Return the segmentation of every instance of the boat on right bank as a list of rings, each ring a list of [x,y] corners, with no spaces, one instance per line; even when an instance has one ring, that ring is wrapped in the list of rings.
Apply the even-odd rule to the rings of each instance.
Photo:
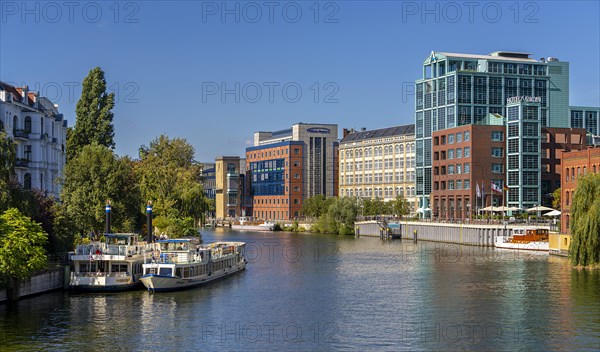
[[[538,251],[545,252],[549,252],[549,229],[535,229],[515,228],[510,236],[496,236],[494,244],[496,248],[516,250]]]

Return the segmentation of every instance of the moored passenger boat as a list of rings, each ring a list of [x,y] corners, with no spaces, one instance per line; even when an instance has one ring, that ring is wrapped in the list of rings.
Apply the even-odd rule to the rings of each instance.
[[[200,286],[212,281],[232,275],[245,269],[246,262],[243,253],[245,242],[216,242],[202,247],[189,239],[169,239],[156,241],[160,248],[146,258],[143,268],[144,275],[140,280],[149,291],[171,291]]]
[[[497,236],[495,239],[495,247],[505,249],[540,251],[549,251],[549,233],[548,229],[532,229],[514,228],[511,236]]]
[[[70,277],[69,288],[84,291],[122,291],[141,287],[140,277],[142,276],[142,267],[145,252],[151,252],[152,248],[149,243],[138,241],[138,234],[105,234],[105,242],[96,241],[86,244],[77,245],[75,252],[70,253],[69,258],[72,262],[72,269]]]

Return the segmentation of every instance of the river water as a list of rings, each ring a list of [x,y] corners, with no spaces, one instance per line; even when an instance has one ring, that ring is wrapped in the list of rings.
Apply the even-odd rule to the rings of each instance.
[[[583,271],[571,269],[566,259],[537,254],[426,242],[396,241],[383,242],[378,239],[284,233],[239,232],[219,229],[202,231],[205,242],[231,240],[247,242],[247,271],[203,287],[179,292],[150,294],[144,290],[117,294],[78,294],[58,292],[25,299],[12,306],[0,305],[0,351],[29,350],[83,351],[90,350],[123,351],[137,350],[159,351],[257,351],[280,350],[309,351],[351,350],[372,351],[600,351],[600,271]]]

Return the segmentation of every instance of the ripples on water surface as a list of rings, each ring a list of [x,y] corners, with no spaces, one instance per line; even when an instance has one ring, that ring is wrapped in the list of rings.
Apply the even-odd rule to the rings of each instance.
[[[203,232],[205,241],[222,240],[246,240],[249,263],[245,272],[202,288],[184,291],[151,295],[144,291],[113,294],[73,294],[58,292],[23,300],[13,306],[0,305],[0,344],[2,351],[25,350],[118,350],[204,351],[277,350],[323,351],[328,350],[451,351],[469,350],[496,351],[600,351],[600,272],[570,270],[567,260],[542,254],[519,253],[475,247],[420,242],[416,245],[407,241],[381,242],[377,239],[279,233],[249,233],[220,230]]]

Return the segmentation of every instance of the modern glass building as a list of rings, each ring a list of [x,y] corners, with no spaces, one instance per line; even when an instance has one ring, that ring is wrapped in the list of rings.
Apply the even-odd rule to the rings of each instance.
[[[583,128],[587,130],[587,132],[595,136],[600,136],[600,107],[569,106],[570,126],[572,128]]]
[[[507,137],[507,179],[508,193],[507,206],[525,209],[541,204],[541,145],[540,102],[519,100],[514,98],[509,98],[507,109],[507,119],[506,123]],[[497,185],[502,188],[502,184]]]
[[[539,121],[541,126],[562,127],[569,127],[568,112],[568,85],[569,65],[554,58],[535,60],[526,53],[500,51],[485,55],[462,54],[439,52],[432,52],[423,64],[422,78],[416,81],[415,113],[416,165],[416,190],[420,208],[429,207],[429,197],[432,185],[431,172],[431,138],[432,132],[469,124],[486,125],[501,125],[507,109],[507,98],[519,96],[539,97]]]

